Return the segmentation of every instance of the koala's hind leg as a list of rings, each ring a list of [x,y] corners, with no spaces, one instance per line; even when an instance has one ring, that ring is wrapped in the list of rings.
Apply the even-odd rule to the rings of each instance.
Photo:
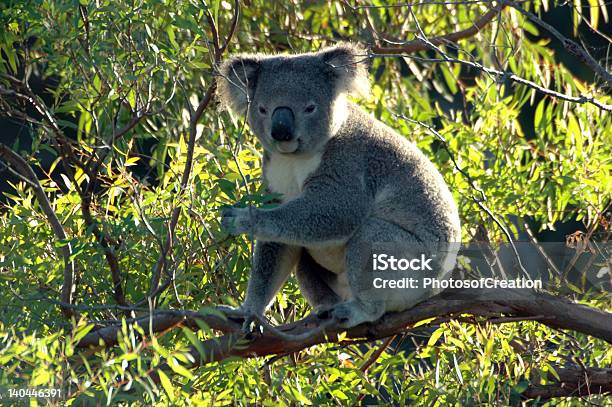
[[[254,254],[254,261],[249,280],[245,299],[242,305],[238,308],[223,306],[217,307],[231,317],[246,318],[252,317],[253,315],[262,316],[273,300],[276,294],[284,283],[294,268],[298,261],[302,249],[298,247],[272,242],[261,242],[257,241]]]
[[[329,309],[343,300],[331,287],[337,278],[335,274],[318,264],[310,255],[305,248],[301,254],[296,271],[296,277],[302,294],[313,308],[315,313],[320,311]]]
[[[340,326],[348,328],[367,322],[375,321],[390,310],[407,309],[408,299],[413,293],[400,290],[384,289],[375,289],[373,283],[374,272],[371,268],[372,253],[383,252],[388,248],[405,247],[416,252],[422,250],[422,244],[416,236],[403,228],[382,219],[370,218],[358,230],[347,243],[346,256],[346,270],[352,294],[352,300],[338,304],[331,312],[331,316],[337,320]]]

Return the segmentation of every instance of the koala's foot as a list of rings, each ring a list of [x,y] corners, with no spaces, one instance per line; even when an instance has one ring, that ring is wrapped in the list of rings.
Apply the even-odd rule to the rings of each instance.
[[[332,318],[332,311],[337,304],[327,304],[323,305],[319,305],[313,309],[312,313],[315,314],[318,319],[328,319]]]
[[[246,315],[246,312],[240,307],[235,307],[224,305],[219,305],[215,307],[217,308],[216,309],[224,314],[228,319],[237,320],[241,320],[245,319]]]
[[[248,337],[246,338],[252,337],[253,333],[257,331],[259,326],[259,320],[263,318],[262,314],[258,314],[248,310],[241,307],[233,307],[224,305],[218,305],[217,309],[225,314],[227,318],[232,320],[239,321],[243,321],[242,328],[242,332]]]
[[[317,317],[321,319],[326,319],[333,318],[341,328],[350,328],[366,322],[370,322],[379,318],[384,312],[380,306],[374,306],[375,310],[366,310],[364,306],[358,301],[348,301],[328,307],[322,307],[315,310]]]

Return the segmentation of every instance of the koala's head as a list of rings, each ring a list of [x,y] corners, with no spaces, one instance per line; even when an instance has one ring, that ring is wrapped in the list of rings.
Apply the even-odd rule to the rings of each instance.
[[[267,151],[289,154],[307,154],[317,151],[328,139],[334,135],[347,116],[346,94],[367,94],[369,88],[366,65],[364,61],[365,51],[351,44],[341,44],[318,52],[292,55],[279,55],[243,54],[234,56],[221,65],[218,91],[222,104],[237,114],[245,115],[252,130]]]

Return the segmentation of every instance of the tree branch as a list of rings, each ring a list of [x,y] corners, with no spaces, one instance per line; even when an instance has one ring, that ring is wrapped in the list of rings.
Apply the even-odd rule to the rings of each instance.
[[[186,326],[195,329],[199,328],[196,321],[202,321],[214,329],[224,332],[238,332],[241,328],[241,324],[232,321],[213,314],[204,314],[194,311],[170,310],[156,310],[143,317],[131,319],[127,321],[130,325],[139,327],[150,334],[166,331],[168,329],[179,326]],[[118,340],[118,335],[121,330],[121,325],[111,325],[94,330],[83,337],[76,347],[83,348],[101,346],[108,347],[116,345]]]
[[[547,294],[520,290],[489,289],[485,290],[455,290],[448,290],[403,312],[387,314],[375,322],[360,325],[347,330],[346,338],[374,340],[388,337],[402,332],[415,323],[429,318],[465,314],[487,317],[503,315],[515,317],[509,322],[523,319],[536,320],[552,328],[574,330],[612,343],[612,314],[607,312],[572,302],[566,299]],[[271,329],[264,328],[263,334],[247,338],[239,331],[241,324],[237,321],[225,321],[216,315],[200,314],[191,311],[159,310],[130,322],[142,326],[147,332],[150,321],[153,328],[150,333],[159,332],[179,323],[189,326],[195,326],[195,320],[200,319],[213,328],[226,333],[222,336],[202,342],[200,348],[205,350],[204,356],[194,349],[192,355],[196,361],[194,365],[205,364],[232,356],[249,357],[290,353],[318,344],[338,342],[338,334],[346,330],[329,325],[327,320],[320,320],[313,314],[301,320]],[[117,336],[122,327],[118,325],[99,329],[86,335],[77,346],[82,348],[97,345],[100,338],[104,339],[104,346],[111,346],[117,343]],[[499,322],[508,322],[504,318]],[[328,328],[320,329],[324,324]],[[276,335],[279,330],[283,335]]]
[[[612,393],[612,368],[585,368],[577,366],[562,368],[555,370],[560,379],[548,376],[552,383],[544,385],[532,384],[520,395],[526,399],[535,399],[546,400],[558,397],[581,397],[608,393]]]
[[[92,188],[88,185],[87,190],[81,194],[81,207],[84,220],[88,228],[90,228],[101,247],[110,270],[113,288],[113,295],[117,304],[124,305],[128,305],[122,285],[122,277],[118,259],[114,249],[112,241],[110,237],[103,229],[98,226],[93,217],[91,211]],[[96,181],[92,178],[89,185],[93,185]]]
[[[506,80],[530,87],[540,93],[562,100],[579,104],[591,104],[605,111],[612,111],[612,104],[607,104],[591,96],[571,96],[543,87],[527,79],[518,76],[510,72],[505,72],[497,70],[493,68],[486,67],[476,62],[449,57],[444,54],[442,58],[423,58],[407,55],[403,56],[426,62],[440,62],[457,63],[479,70],[497,78],[500,82]],[[367,57],[396,57],[396,54],[372,54]]]
[[[477,34],[482,28],[486,27],[506,5],[498,5],[476,20],[473,25],[466,29],[448,34],[429,39],[435,45],[441,45],[450,42],[455,43],[462,39],[468,38]],[[430,49],[428,45],[417,39],[393,46],[385,46],[375,45],[371,47],[371,51],[376,54],[409,54]]]
[[[39,204],[43,212],[46,216],[56,237],[60,240],[67,241],[68,238],[63,226],[52,208],[50,202],[33,170],[27,162],[18,154],[13,151],[3,143],[0,143],[0,157],[4,159],[9,165],[13,166],[17,173],[26,179],[33,190]],[[60,248],[64,262],[63,285],[62,283],[61,299],[63,303],[72,304],[75,286],[75,267],[74,263],[70,258],[72,254],[71,243],[67,242]],[[75,314],[73,308],[61,306],[62,312],[67,318]]]
[[[318,328],[324,324],[315,316],[311,315],[299,321],[281,326],[273,330],[263,329],[262,333],[248,336],[236,331],[239,324],[230,326],[231,332],[219,337],[203,341],[191,347],[190,354],[193,367],[225,359],[232,356],[248,358],[258,356],[290,354],[317,344],[359,341],[371,341],[392,336],[407,330],[417,322],[434,317],[446,316],[455,317],[464,314],[488,317],[501,314],[515,316],[511,319],[503,318],[484,322],[500,323],[515,322],[521,320],[534,320],[556,329],[570,329],[605,340],[612,343],[612,314],[572,302],[566,299],[542,293],[530,292],[526,290],[510,290],[492,289],[479,291],[473,290],[448,290],[403,312],[387,314],[377,321],[352,328],[346,331],[345,339],[341,342],[338,335],[345,330],[332,327],[323,331]],[[578,371],[574,369],[559,369],[560,381],[554,384],[529,386],[521,396],[528,398],[575,397],[609,392],[612,385],[612,369],[590,369]],[[159,382],[157,371],[171,369],[163,363],[150,372],[150,379]],[[217,321],[205,316],[205,321],[212,327],[221,329]],[[193,325],[189,318],[185,316],[184,324]],[[176,327],[182,322],[173,320],[166,323],[175,322]],[[466,322],[480,323],[474,318]],[[83,340],[97,333],[93,332],[87,335]],[[283,335],[276,335],[277,330],[283,331]]]
[[[112,247],[111,239],[95,222],[91,213],[91,197],[96,181],[96,173],[80,161],[75,152],[74,141],[67,137],[59,125],[54,115],[45,104],[30,88],[27,82],[5,74],[0,75],[14,85],[19,91],[10,91],[12,95],[32,105],[43,118],[43,127],[53,136],[64,156],[76,167],[80,167],[91,178],[86,190],[82,190],[74,176],[74,170],[62,160],[65,171],[73,182],[82,202],[81,208],[86,225],[91,228],[95,238],[101,246],[110,269],[114,290],[113,294],[118,304],[127,305],[121,284],[121,274],[117,257]],[[72,294],[75,290],[74,275],[71,279],[70,298],[65,297],[64,291],[67,287],[63,287],[62,302],[67,303],[72,303]],[[63,306],[63,310],[70,309]],[[30,178],[29,174],[24,176]],[[4,90],[0,86],[0,91]]]
[[[521,13],[531,21],[550,32],[554,37],[558,39],[567,51],[591,68],[595,74],[609,84],[612,84],[612,74],[609,72],[601,65],[580,45],[564,36],[552,26],[541,19],[534,14],[522,8],[516,1],[502,0],[502,4],[510,6]],[[590,12],[597,12],[599,11],[593,10]]]
[[[194,111],[190,105],[188,105],[190,113],[189,134],[189,138],[187,142],[187,147],[186,160],[180,184],[179,197],[184,193],[187,188],[191,172],[197,132],[197,124],[204,111],[208,106],[214,95],[216,88],[216,81],[213,81],[208,88],[203,98]],[[148,297],[155,298],[161,291],[159,284],[162,273],[166,266],[167,257],[172,249],[172,244],[174,237],[174,231],[177,225],[181,210],[180,204],[173,209],[167,232],[165,241],[151,277]],[[220,45],[217,27],[210,13],[206,13],[213,35],[214,61],[218,64],[236,30],[240,11],[240,5],[239,0],[235,0],[234,5],[234,13],[228,34],[222,46]],[[165,283],[162,287],[167,286]]]
[[[195,139],[197,132],[197,122],[202,113],[212,99],[216,88],[216,82],[212,82],[203,99],[198,106],[195,112],[191,111],[190,128],[190,133],[187,145],[186,161],[180,183],[179,198],[183,194],[187,187],[192,167],[195,144]],[[178,223],[179,216],[181,211],[181,206],[177,205],[172,212],[164,244],[152,274],[149,290],[149,297],[154,297],[160,292],[159,288],[159,284],[162,272],[166,266],[167,257],[171,250],[174,237],[174,231]]]
[[[458,63],[481,71],[496,77],[500,80],[507,80],[527,86],[541,93],[563,100],[580,104],[592,104],[606,111],[612,111],[612,105],[604,103],[591,96],[570,96],[541,86],[536,83],[520,77],[510,72],[505,72],[486,67],[476,62],[449,57],[437,47],[446,43],[455,43],[462,39],[472,37],[491,22],[501,11],[505,6],[510,6],[526,16],[530,20],[551,32],[563,45],[568,51],[585,63],[601,78],[607,82],[612,84],[612,75],[593,58],[579,45],[563,36],[551,26],[543,21],[534,14],[523,9],[515,1],[503,1],[481,17],[469,28],[448,34],[432,38],[425,38],[423,32],[420,38],[391,46],[381,46],[377,44],[370,47],[370,57],[403,56],[427,62],[441,62]],[[440,59],[414,57],[410,55],[424,50],[435,50],[444,57]],[[418,23],[415,18],[416,23],[419,28]]]
[[[271,329],[263,328],[262,333],[245,335],[241,330],[241,321],[228,320],[216,314],[204,314],[193,311],[167,310],[151,311],[143,317],[127,320],[128,324],[139,326],[150,335],[184,326],[198,330],[198,319],[214,330],[223,331],[224,335],[200,342],[189,349],[192,368],[234,356],[246,358],[271,355],[287,355],[318,344],[329,343],[353,343],[388,338],[383,345],[360,369],[366,371],[390,343],[394,335],[407,331],[417,322],[436,317],[454,318],[469,323],[511,323],[523,320],[535,320],[552,328],[574,330],[612,343],[612,314],[572,302],[564,298],[523,290],[488,289],[484,290],[454,290],[446,291],[403,312],[387,314],[377,321],[357,326],[348,330],[341,341],[339,335],[346,330],[331,326],[328,321],[322,321],[312,314],[301,320]],[[539,399],[544,400],[556,397],[582,397],[612,392],[612,368],[563,367],[555,369],[559,379],[547,374],[547,384],[532,384],[520,395],[525,399]],[[80,348],[116,346],[122,325],[118,323],[89,332],[76,346]],[[159,382],[158,370],[170,370],[169,366],[162,364],[150,370],[149,375],[154,382]],[[485,319],[461,318],[464,314],[485,317]],[[533,377],[531,383],[540,383],[540,377]],[[497,318],[502,314],[508,317]],[[320,329],[324,325],[329,328]]]

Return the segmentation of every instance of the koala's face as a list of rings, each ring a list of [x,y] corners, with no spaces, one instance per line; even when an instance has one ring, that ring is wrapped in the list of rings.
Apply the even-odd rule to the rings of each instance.
[[[325,75],[309,60],[302,61],[298,58],[275,59],[264,66],[259,75],[257,85],[247,114],[249,125],[266,150],[287,154],[314,151],[331,136],[333,129],[336,95]]]
[[[306,154],[318,151],[330,137],[334,135],[346,117],[346,94],[353,92],[364,93],[367,89],[367,72],[364,65],[360,62],[365,52],[350,45],[341,45],[315,53],[281,56],[244,55],[234,57],[223,65],[220,70],[219,92],[223,103],[237,113],[246,114],[249,125],[262,144],[265,150],[285,154]]]

